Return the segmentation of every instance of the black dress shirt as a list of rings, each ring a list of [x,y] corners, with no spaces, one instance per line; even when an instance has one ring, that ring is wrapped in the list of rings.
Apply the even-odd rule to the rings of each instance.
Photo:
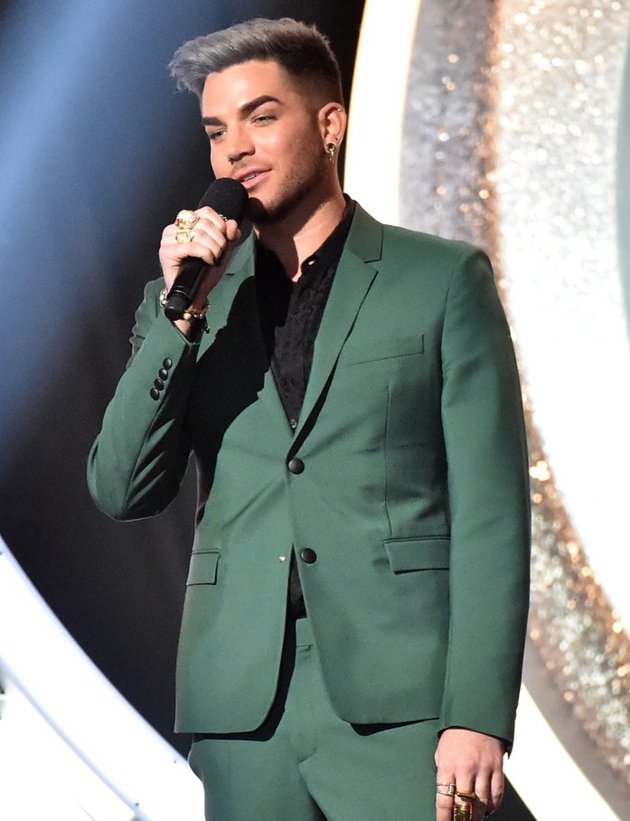
[[[312,363],[314,343],[354,213],[355,202],[348,200],[340,223],[320,247],[301,264],[301,277],[295,283],[290,280],[277,256],[257,241],[256,247],[256,288],[259,316],[272,372],[290,427],[296,429],[302,407]],[[294,555],[292,553],[289,586],[289,611],[296,619],[305,615],[305,605]]]

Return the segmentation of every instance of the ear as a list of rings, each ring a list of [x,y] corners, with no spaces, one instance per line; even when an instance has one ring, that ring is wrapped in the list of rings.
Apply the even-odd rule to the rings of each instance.
[[[318,114],[318,121],[323,144],[324,146],[328,143],[333,143],[338,146],[341,144],[345,134],[347,123],[347,114],[341,103],[329,102],[320,108]]]

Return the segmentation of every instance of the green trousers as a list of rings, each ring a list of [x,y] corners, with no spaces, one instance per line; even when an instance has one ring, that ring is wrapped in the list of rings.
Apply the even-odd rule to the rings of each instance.
[[[194,737],[189,759],[191,767],[203,782],[206,799],[206,819],[214,821],[412,821],[432,821],[435,817],[435,767],[433,758],[437,742],[438,718],[401,725],[353,725],[343,721],[333,711],[326,693],[308,619],[300,619],[288,629],[277,697],[268,719],[256,732],[227,735],[199,735]]]

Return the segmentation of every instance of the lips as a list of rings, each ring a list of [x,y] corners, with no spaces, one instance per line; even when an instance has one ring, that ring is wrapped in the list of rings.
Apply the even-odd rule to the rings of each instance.
[[[269,170],[260,168],[261,169],[250,169],[241,171],[234,177],[239,182],[248,190],[252,189],[254,187],[269,174]]]

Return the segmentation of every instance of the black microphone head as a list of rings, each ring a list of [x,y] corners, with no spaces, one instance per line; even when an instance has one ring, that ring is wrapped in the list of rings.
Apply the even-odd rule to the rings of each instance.
[[[198,208],[209,206],[227,220],[232,219],[240,222],[244,216],[248,200],[248,193],[242,184],[232,178],[219,178],[212,182],[201,199]]]

